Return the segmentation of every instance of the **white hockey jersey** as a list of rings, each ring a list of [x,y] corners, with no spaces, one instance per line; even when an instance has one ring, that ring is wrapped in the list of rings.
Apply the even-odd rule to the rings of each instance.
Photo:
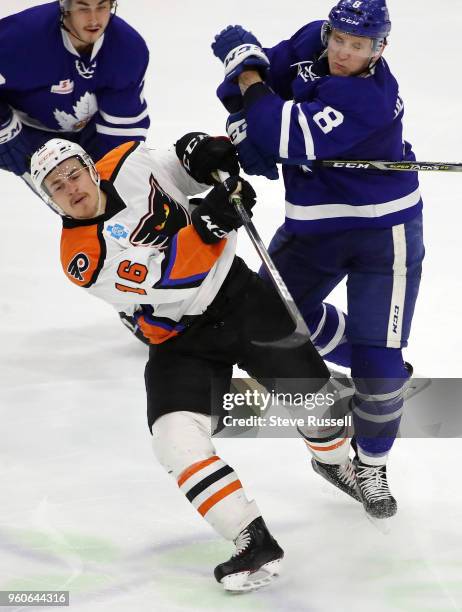
[[[154,344],[162,343],[185,329],[182,318],[202,314],[215,297],[228,273],[234,258],[236,243],[236,232],[232,232],[217,244],[211,245],[204,244],[190,222],[187,196],[197,195],[210,187],[195,182],[183,168],[174,151],[150,151],[144,143],[128,142],[108,153],[96,166],[102,179],[101,186],[107,196],[106,213],[93,219],[83,220],[63,218],[63,230],[61,240],[61,261],[66,276],[73,282],[111,304],[119,311],[134,315],[143,334]]]

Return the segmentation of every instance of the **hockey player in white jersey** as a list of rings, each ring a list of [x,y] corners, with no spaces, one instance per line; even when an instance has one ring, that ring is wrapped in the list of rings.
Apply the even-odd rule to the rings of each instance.
[[[201,193],[214,184],[211,174],[217,167],[237,176],[239,169],[233,148],[227,139],[214,138],[202,133],[190,133],[176,142],[176,151],[152,152],[141,143],[127,143],[113,150],[95,165],[79,145],[53,138],[33,155],[31,169],[34,185],[51,208],[62,216],[61,262],[67,279],[134,317],[151,345],[145,374],[149,423],[155,455],[202,517],[224,538],[235,541],[236,551],[230,559],[215,568],[215,578],[229,590],[247,590],[263,585],[277,573],[284,553],[266,527],[256,502],[249,501],[235,471],[217,454],[211,440],[211,408],[229,389],[233,365],[237,362],[255,378],[304,378],[304,391],[317,392],[330,378],[326,367],[310,342],[292,349],[262,348],[251,341],[266,341],[287,335],[294,326],[277,294],[235,255],[236,230],[242,223],[229,198],[237,188],[248,212],[255,203],[255,192],[247,182],[234,175],[223,184],[216,184],[190,215],[187,196]]]

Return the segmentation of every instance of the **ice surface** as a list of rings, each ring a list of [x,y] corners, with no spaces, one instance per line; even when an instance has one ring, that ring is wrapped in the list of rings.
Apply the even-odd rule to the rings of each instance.
[[[2,432],[0,450],[0,589],[71,589],[71,610],[86,612],[206,610],[286,610],[318,612],[442,612],[462,609],[460,440],[398,440],[390,461],[390,482],[401,507],[388,536],[382,535],[366,520],[358,503],[336,494],[311,470],[304,448],[298,440],[217,440],[217,450],[238,472],[250,497],[255,496],[267,521],[287,553],[281,579],[265,590],[238,598],[224,594],[211,576],[214,565],[228,557],[232,547],[218,539],[180,494],[175,484],[153,460],[145,417],[143,372],[146,350],[122,328],[109,307],[67,282],[59,266],[59,221],[15,176],[1,173],[3,220],[0,245],[2,288],[0,292],[0,413]],[[195,129],[223,133],[225,114],[215,99],[214,90],[221,77],[221,67],[208,48],[215,33],[231,22],[249,26],[268,46],[289,35],[307,21],[327,15],[331,0],[301,3],[295,0],[243,2],[120,0],[120,14],[141,31],[149,43],[152,57],[146,91],[153,121],[150,140],[151,146],[169,146],[180,134]],[[438,4],[416,0],[389,0],[393,29],[387,56],[399,80],[406,107],[406,133],[421,160],[462,161],[459,63],[462,4],[455,0],[440,0]],[[407,357],[422,376],[461,376],[459,309],[462,295],[460,270],[461,174],[421,174],[425,206],[427,259]],[[253,218],[266,242],[283,218],[282,185],[253,180],[261,201]],[[1,0],[0,17],[35,4],[25,0]],[[259,261],[244,235],[238,250],[255,269]],[[332,298],[338,305],[345,305],[341,287]]]

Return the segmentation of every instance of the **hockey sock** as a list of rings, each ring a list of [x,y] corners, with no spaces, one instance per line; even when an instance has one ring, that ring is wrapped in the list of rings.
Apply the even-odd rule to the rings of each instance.
[[[308,450],[315,460],[323,463],[333,465],[346,463],[349,455],[350,445],[350,439],[352,432],[348,422],[351,418],[349,397],[351,396],[351,392],[345,389],[339,381],[332,378],[319,393],[326,397],[334,397],[335,401],[332,405],[324,406],[320,409],[316,408],[314,412],[321,423],[312,426],[308,424],[297,430],[303,438]],[[344,419],[344,424],[324,425],[327,419],[338,421]]]
[[[360,461],[368,465],[375,466],[384,465],[397,434],[403,409],[403,388],[408,378],[408,373],[404,366],[401,351],[397,349],[363,346],[352,346],[352,375],[356,390],[353,400],[353,417]]]
[[[234,470],[219,457],[215,455],[208,459],[196,462],[184,470],[177,479],[178,485],[187,498],[205,520],[220,534],[227,539],[233,540],[248,524],[261,515],[255,502],[249,502],[246,496],[241,483]]]
[[[338,464],[343,464],[347,461],[350,447],[347,429],[345,426],[340,428],[327,428],[308,431],[299,429],[299,432],[302,436],[309,452],[319,462],[333,465]]]
[[[222,536],[232,541],[248,524],[261,515],[256,502],[248,500],[238,476],[233,469],[217,456],[211,440],[211,420],[209,416],[185,411],[166,414],[155,421],[152,428],[154,453],[163,467],[175,478],[181,490],[203,518]]]

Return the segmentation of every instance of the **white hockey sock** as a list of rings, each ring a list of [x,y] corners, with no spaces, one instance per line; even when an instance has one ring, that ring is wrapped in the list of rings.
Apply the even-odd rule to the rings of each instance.
[[[234,470],[221,459],[215,455],[208,459],[194,463],[181,473],[177,479],[178,485],[188,499],[196,509],[218,533],[227,539],[235,539],[241,530],[261,514],[255,502],[249,502],[246,496],[241,483]]]
[[[299,430],[303,437],[307,448],[311,455],[319,462],[333,465],[338,464],[345,464],[348,458],[350,447],[350,441],[348,437],[348,431],[346,427],[338,428],[337,426],[318,430]]]
[[[383,454],[374,454],[374,455],[366,453],[358,443],[358,456],[361,462],[365,464],[373,466],[378,467],[386,464],[388,459],[389,453]]]
[[[323,424],[311,425],[306,425],[298,430],[302,436],[309,452],[319,462],[332,465],[338,464],[342,465],[347,462],[350,448],[351,427],[350,404],[351,390],[347,388],[338,380],[331,378],[319,393],[325,397],[335,398],[333,403],[321,405],[320,412],[313,411]]]
[[[232,468],[217,456],[211,440],[211,419],[206,415],[182,411],[161,416],[152,427],[154,453],[163,467],[177,480],[178,486],[201,515],[220,535],[229,540],[235,539],[241,530],[261,514],[255,502],[248,500],[237,475]]]

